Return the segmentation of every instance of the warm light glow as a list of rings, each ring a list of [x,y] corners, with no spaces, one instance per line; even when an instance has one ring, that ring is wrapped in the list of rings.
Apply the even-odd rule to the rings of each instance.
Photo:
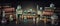
[[[43,11],[43,15],[53,15],[53,12],[47,12]]]
[[[12,11],[10,12],[15,11],[15,8],[5,8],[5,10],[4,8],[5,12],[9,12]]]

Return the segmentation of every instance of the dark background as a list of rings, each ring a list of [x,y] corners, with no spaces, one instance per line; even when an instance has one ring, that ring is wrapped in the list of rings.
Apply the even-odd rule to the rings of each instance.
[[[45,6],[46,7],[47,5],[48,7],[51,2],[55,4],[56,7],[60,7],[60,0],[38,0],[40,1],[36,0],[0,0],[0,4],[12,3],[10,4],[14,6],[14,7],[20,3],[22,4],[32,2],[39,4],[41,6]]]

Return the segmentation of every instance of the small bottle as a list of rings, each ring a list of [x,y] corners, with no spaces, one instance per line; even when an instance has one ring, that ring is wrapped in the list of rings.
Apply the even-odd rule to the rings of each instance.
[[[3,11],[3,17],[5,17],[5,11]]]
[[[54,7],[55,6],[52,2],[50,5],[50,7]]]
[[[12,15],[11,14],[9,19],[11,20],[9,21],[13,21]]]
[[[3,11],[3,14],[2,21],[0,22],[4,23],[8,22],[7,21],[5,17],[5,11]]]
[[[35,25],[35,21],[36,21],[34,16],[33,18],[33,22]]]

